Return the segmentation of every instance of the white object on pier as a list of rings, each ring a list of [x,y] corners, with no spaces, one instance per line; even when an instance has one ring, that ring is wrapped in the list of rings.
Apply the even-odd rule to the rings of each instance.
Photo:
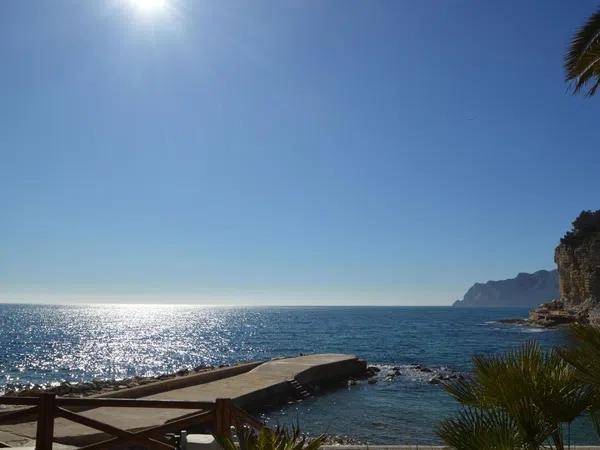
[[[182,450],[223,450],[220,444],[216,440],[214,436],[210,434],[188,434],[182,431],[180,438],[180,445]]]

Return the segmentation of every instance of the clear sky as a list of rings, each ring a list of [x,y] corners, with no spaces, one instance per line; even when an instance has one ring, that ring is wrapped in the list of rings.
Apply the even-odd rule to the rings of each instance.
[[[156,0],[146,8],[129,0],[66,1],[0,0],[0,301],[38,302],[111,301],[125,302],[283,304],[450,304],[473,283],[554,267],[552,251],[579,211],[600,208],[600,169],[599,132],[600,98],[571,97],[563,80],[562,57],[573,31],[599,6],[597,1],[310,0],[234,1]]]

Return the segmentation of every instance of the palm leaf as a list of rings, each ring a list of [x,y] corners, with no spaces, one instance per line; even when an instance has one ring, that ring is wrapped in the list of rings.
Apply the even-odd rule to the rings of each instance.
[[[435,431],[447,446],[456,450],[511,450],[524,448],[525,444],[516,425],[509,415],[500,410],[484,410],[473,408],[466,408],[455,417],[442,421]]]
[[[299,427],[295,426],[290,430],[284,427],[278,427],[274,430],[264,427],[258,433],[255,431],[246,427],[241,427],[236,430],[239,444],[239,450],[316,450],[322,446],[325,440],[324,434],[309,440],[301,434]],[[218,440],[224,450],[238,450],[234,441],[229,437],[219,437]]]
[[[514,350],[502,355],[494,356],[477,356],[473,358],[473,374],[471,379],[453,382],[444,386],[447,392],[468,408],[484,411],[500,411],[511,419],[511,425],[528,448],[539,448],[547,439],[552,439],[556,448],[562,449],[563,445],[560,430],[561,424],[571,422],[594,403],[595,391],[583,383],[576,369],[563,359],[557,351],[544,351],[536,342],[529,342]],[[481,424],[484,416],[474,416],[471,409],[463,419],[478,420]]]
[[[565,58],[566,80],[572,83],[574,94],[579,92],[590,82],[594,83],[587,93],[587,96],[593,96],[600,83],[600,11],[598,9],[576,33],[571,42]]]
[[[570,327],[571,337],[575,345],[568,348],[564,348],[557,350],[561,357],[577,369],[578,374],[583,381],[600,388],[600,329],[585,325],[575,324]]]

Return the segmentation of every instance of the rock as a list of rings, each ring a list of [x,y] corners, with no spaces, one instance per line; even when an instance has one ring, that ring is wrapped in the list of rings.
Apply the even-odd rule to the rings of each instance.
[[[81,394],[87,392],[91,390],[89,387],[84,384],[77,384],[71,387],[71,393],[74,394]]]
[[[584,321],[588,320],[577,311],[566,308],[563,302],[559,300],[555,300],[555,301],[543,304],[536,309],[531,311],[528,322],[529,325],[544,327],[552,327],[579,321]]]
[[[393,367],[392,369],[392,373],[391,371],[390,376],[395,377],[402,375],[402,374],[399,367]]]
[[[432,369],[425,367],[421,367],[419,370],[422,372],[431,373],[432,371]]]
[[[59,396],[63,396],[71,393],[72,392],[72,388],[70,384],[65,382],[63,382],[58,386],[52,387],[49,391]]]
[[[500,319],[495,322],[507,324],[518,324],[525,325],[529,323],[527,319]]]
[[[365,376],[368,377],[372,377],[377,375],[381,370],[382,369],[372,366],[368,366],[365,372]]]
[[[429,384],[441,384],[442,380],[438,377],[433,377],[428,380]]]
[[[377,379],[373,378],[372,378],[368,380],[368,384],[375,384],[377,383]]]
[[[556,307],[575,316],[581,321],[589,321],[596,325],[600,324],[599,318],[600,290],[600,210],[596,211],[583,211],[573,223],[572,230],[566,233],[555,250],[555,261],[558,267],[560,295]]]

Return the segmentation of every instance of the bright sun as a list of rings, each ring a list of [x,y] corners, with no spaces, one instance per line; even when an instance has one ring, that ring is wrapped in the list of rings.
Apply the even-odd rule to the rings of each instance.
[[[137,12],[144,15],[154,15],[159,14],[163,12],[167,9],[168,5],[168,0],[128,0],[132,8]]]

